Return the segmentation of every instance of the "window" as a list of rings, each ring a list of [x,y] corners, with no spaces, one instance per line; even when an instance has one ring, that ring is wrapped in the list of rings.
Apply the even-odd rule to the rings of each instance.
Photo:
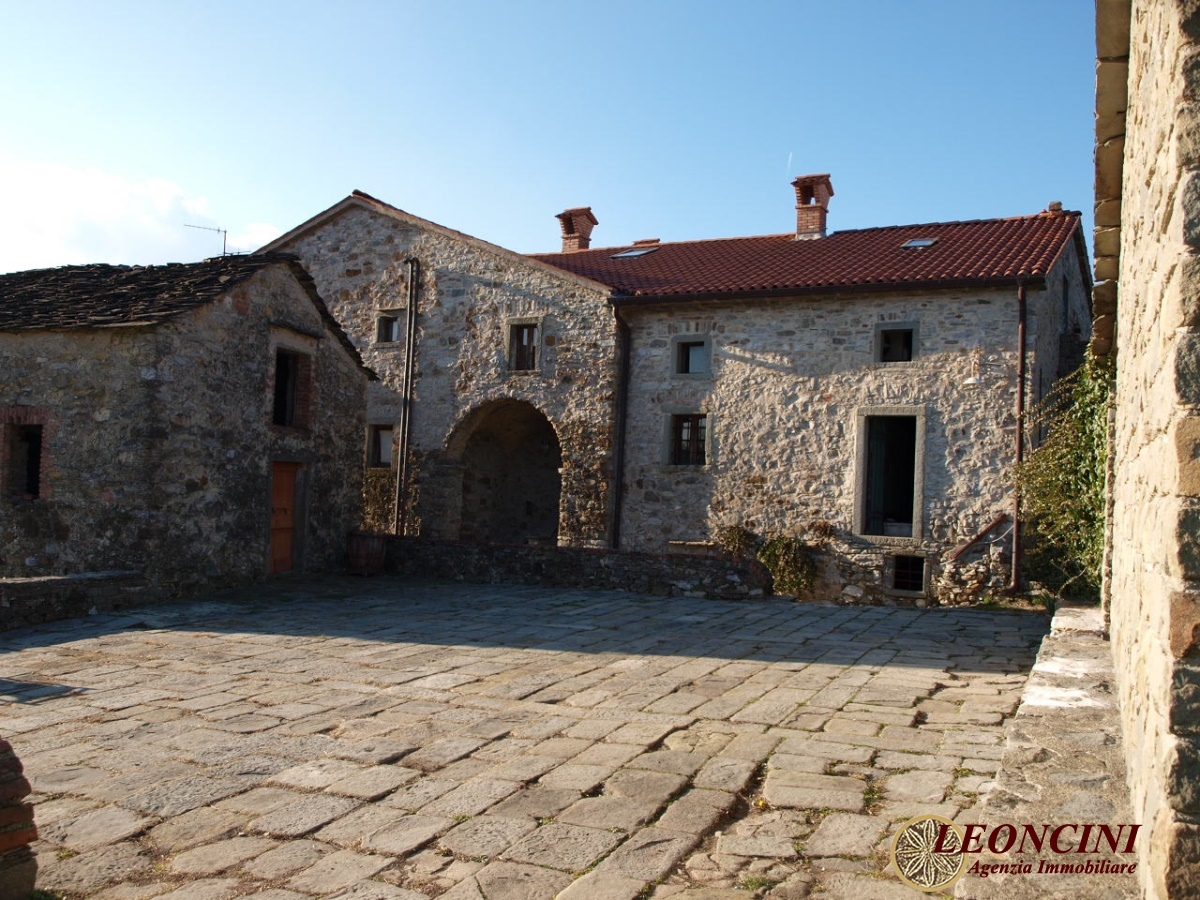
[[[276,350],[273,395],[272,423],[287,427],[305,427],[308,423],[312,375],[311,356],[280,348]]]
[[[706,452],[705,448],[707,419],[706,414],[685,414],[671,416],[670,462],[674,465],[688,465],[703,466],[706,461]]]
[[[680,340],[675,343],[675,352],[674,373],[679,374],[706,375],[711,372],[711,362],[710,343],[705,339],[699,340]]]
[[[898,555],[893,557],[892,576],[891,588],[898,591],[925,592],[925,558],[917,556]]]
[[[917,473],[917,416],[886,415],[866,417],[866,454],[863,526],[863,534],[899,537],[914,537]]]
[[[394,343],[400,341],[400,320],[398,316],[391,314],[382,314],[377,318],[376,325],[376,343]]]
[[[908,362],[914,358],[916,330],[912,325],[889,325],[885,327],[877,326],[876,333],[876,350],[875,357],[877,362]]]
[[[392,460],[393,434],[393,426],[389,424],[369,425],[368,466],[386,468],[391,466]]]
[[[539,363],[539,325],[535,322],[519,322],[510,324],[509,347],[509,368],[513,371],[536,371]]]
[[[42,424],[11,424],[5,427],[9,433],[5,483],[9,497],[18,500],[37,500],[41,494],[41,473],[43,430]]]

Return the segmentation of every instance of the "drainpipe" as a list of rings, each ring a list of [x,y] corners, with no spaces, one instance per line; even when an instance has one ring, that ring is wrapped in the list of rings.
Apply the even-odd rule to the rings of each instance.
[[[1024,281],[1019,281],[1017,298],[1018,304],[1018,343],[1015,458],[1015,466],[1019,467],[1023,460],[1023,449],[1025,422],[1026,336],[1027,313],[1026,290]],[[1012,565],[1009,589],[1013,592],[1019,591],[1021,582],[1021,537],[1020,490],[1014,479],[1012,542]]]
[[[620,550],[620,536],[623,501],[623,487],[628,393],[631,365],[631,329],[616,305],[612,307],[617,326],[618,346],[620,361],[616,399],[613,465],[613,518],[611,530],[611,549]]]
[[[394,535],[405,536],[407,523],[407,501],[408,465],[411,429],[415,363],[417,308],[419,293],[420,263],[415,257],[405,260],[408,269],[405,355],[402,388],[402,401],[395,496]]]

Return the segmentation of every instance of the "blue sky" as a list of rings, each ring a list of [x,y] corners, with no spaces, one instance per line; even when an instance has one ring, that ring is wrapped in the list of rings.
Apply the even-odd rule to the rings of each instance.
[[[205,0],[78,2],[0,0],[0,211],[0,272],[81,262],[151,263],[195,260],[221,252],[221,237],[185,224],[228,229],[230,249],[251,250],[359,189],[425,218],[524,253],[558,249],[557,211],[588,204],[598,217],[594,245],[785,232],[794,227],[793,176],[826,171],[833,177],[830,229],[1030,214],[1057,200],[1092,217],[1093,0],[871,0],[555,2],[460,0],[320,3]]]

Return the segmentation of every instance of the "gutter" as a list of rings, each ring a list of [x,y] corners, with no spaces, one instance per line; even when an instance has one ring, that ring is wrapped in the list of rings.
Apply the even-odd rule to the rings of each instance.
[[[1021,545],[1020,489],[1016,482],[1015,473],[1023,461],[1023,453],[1025,422],[1025,397],[1027,332],[1027,310],[1026,287],[1024,282],[1019,282],[1017,296],[1018,308],[1018,349],[1017,372],[1016,423],[1012,524],[1012,563],[1009,590],[1014,593],[1019,592],[1021,583],[1021,566],[1022,560]]]
[[[407,502],[408,464],[411,436],[412,404],[414,389],[417,311],[419,292],[420,264],[414,256],[404,261],[408,268],[405,355],[402,385],[402,401],[395,495],[395,509],[393,531],[396,536],[405,536],[408,520]]]
[[[628,403],[628,390],[630,378],[632,333],[627,321],[623,318],[620,310],[614,302],[612,308],[617,327],[620,359],[616,397],[614,446],[613,457],[613,498],[610,548],[614,550],[620,550],[621,524],[623,497],[624,467]]]

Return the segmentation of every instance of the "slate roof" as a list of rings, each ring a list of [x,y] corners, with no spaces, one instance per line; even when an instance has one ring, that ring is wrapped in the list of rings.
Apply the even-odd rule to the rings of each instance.
[[[712,296],[788,294],[1002,285],[1046,275],[1071,240],[1081,240],[1079,212],[1044,212],[1035,216],[875,228],[831,233],[828,237],[798,240],[791,234],[612,247],[566,253],[534,254],[530,258],[611,286],[617,299],[663,299]],[[903,244],[912,239],[936,239],[932,246],[905,250]],[[652,252],[630,258],[614,258],[618,253],[652,248]]]
[[[0,275],[0,331],[120,327],[155,324],[219,299],[230,289],[264,268],[296,262],[296,257],[286,254],[267,256],[226,256],[195,263],[148,266],[124,266],[101,264],[68,266]]]
[[[276,266],[285,265],[308,294],[328,329],[373,380],[376,375],[364,366],[359,353],[318,295],[315,283],[293,253],[272,253],[263,255],[218,257],[195,263],[177,263],[153,266],[125,266],[102,264],[68,266],[0,275],[0,332],[142,327],[158,324],[222,298],[232,288],[261,271]]]

